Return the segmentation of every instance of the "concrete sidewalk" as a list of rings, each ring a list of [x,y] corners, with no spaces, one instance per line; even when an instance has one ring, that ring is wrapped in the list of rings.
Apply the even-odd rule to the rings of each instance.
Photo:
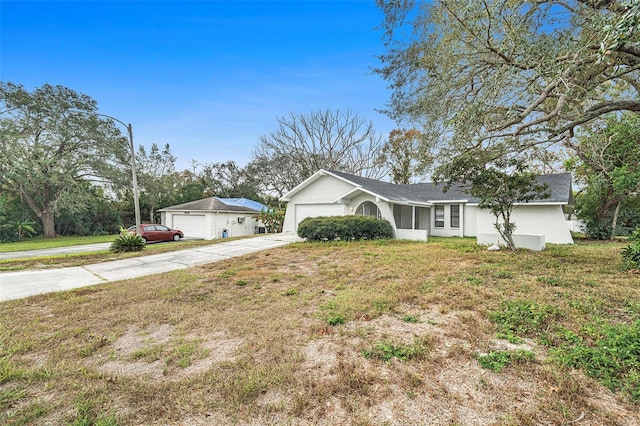
[[[294,234],[270,234],[263,236],[237,240],[190,249],[181,250],[159,254],[82,266],[58,269],[11,272],[0,273],[0,302],[9,300],[18,299],[34,295],[83,287],[98,284],[156,274],[213,262],[282,246],[302,240]]]

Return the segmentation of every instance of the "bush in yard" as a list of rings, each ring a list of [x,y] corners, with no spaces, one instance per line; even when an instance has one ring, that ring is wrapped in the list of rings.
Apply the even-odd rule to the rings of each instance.
[[[113,242],[110,247],[110,251],[116,253],[127,252],[140,251],[145,248],[145,241],[139,236],[135,234],[128,232],[125,228],[120,228],[120,233]]]
[[[368,216],[351,216],[314,217],[305,219],[298,225],[298,234],[301,238],[305,238],[310,241],[343,240],[384,239],[393,237],[393,228],[387,221],[373,218]]]
[[[640,269],[640,228],[637,228],[632,234],[629,239],[632,243],[626,247],[622,250],[622,257],[624,265],[626,269]]]

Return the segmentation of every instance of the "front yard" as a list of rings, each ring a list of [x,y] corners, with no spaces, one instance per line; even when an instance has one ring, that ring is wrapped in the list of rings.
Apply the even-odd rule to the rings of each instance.
[[[580,243],[573,246],[550,246],[545,252],[488,252],[477,247],[472,239],[433,239],[427,243],[385,241],[358,243],[303,243],[191,269],[1,304],[0,318],[0,420],[9,424],[58,424],[91,425],[159,424],[178,425],[247,424],[521,425],[554,424],[608,425],[640,424],[640,276],[620,269],[620,243]]]

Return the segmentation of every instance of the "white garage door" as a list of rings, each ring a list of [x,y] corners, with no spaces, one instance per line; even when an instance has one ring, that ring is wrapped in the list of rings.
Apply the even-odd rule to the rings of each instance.
[[[199,215],[173,214],[173,227],[182,231],[185,237],[198,238],[205,238],[205,215]]]
[[[297,231],[297,226],[301,221],[307,217],[332,216],[341,216],[345,214],[345,206],[341,204],[315,204],[311,205],[296,205],[296,229]]]

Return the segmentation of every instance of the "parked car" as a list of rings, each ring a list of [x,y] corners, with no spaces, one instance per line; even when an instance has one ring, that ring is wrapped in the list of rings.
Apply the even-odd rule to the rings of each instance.
[[[141,224],[141,236],[145,242],[174,241],[178,241],[185,236],[182,231],[170,228],[166,226],[157,224]],[[130,226],[127,231],[136,234],[136,226]]]

